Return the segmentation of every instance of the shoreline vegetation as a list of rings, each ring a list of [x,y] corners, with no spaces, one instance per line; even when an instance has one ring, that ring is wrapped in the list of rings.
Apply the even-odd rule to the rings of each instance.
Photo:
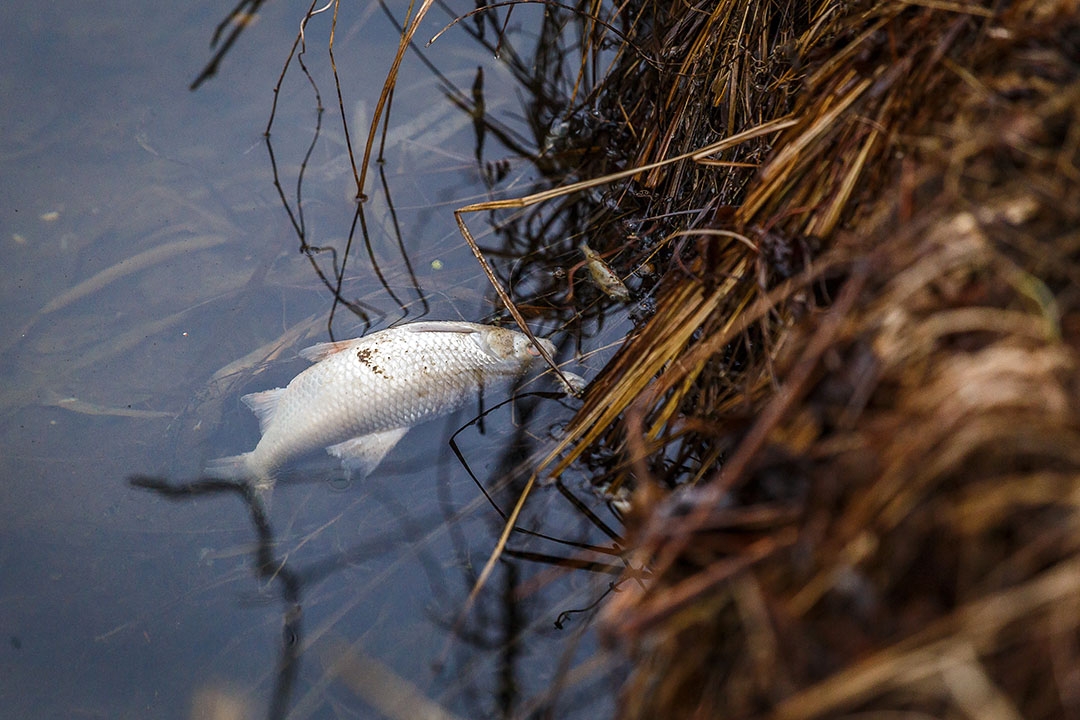
[[[1053,718],[1080,715],[1080,502],[1080,43],[1080,3],[1075,0],[884,0],[547,3],[535,59],[516,66],[530,97],[536,147],[520,151],[558,182],[538,193],[459,208],[458,223],[482,265],[486,257],[469,235],[466,213],[517,212],[495,231],[554,236],[570,250],[586,242],[601,270],[626,281],[641,311],[625,344],[586,390],[580,410],[535,477],[550,478],[577,467],[604,492],[627,501],[621,545],[628,571],[599,614],[602,634],[632,668],[618,702],[622,718],[806,718],[855,716]],[[480,4],[459,23],[495,50],[517,3]],[[507,309],[520,324],[556,292],[541,287],[533,297],[512,296],[484,265]],[[432,2],[421,2],[409,23],[370,129],[374,137],[399,64]],[[485,126],[482,93],[459,102],[477,118],[478,160]],[[357,195],[362,198],[372,143],[357,159]]]
[[[601,613],[603,632],[633,665],[618,716],[807,718],[886,713],[918,717],[1052,718],[1076,715],[1080,580],[1075,496],[1080,489],[1080,63],[1080,4],[1073,2],[956,2],[752,3],[720,1],[703,5],[643,3],[640,12],[652,25],[633,41],[659,50],[671,70],[654,70],[623,55],[624,75],[614,72],[600,97],[625,110],[631,135],[625,166],[642,166],[784,118],[793,125],[727,151],[638,174],[630,194],[657,214],[678,217],[663,231],[677,238],[657,289],[657,308],[592,386],[568,433],[556,472],[597,445],[612,453],[603,484],[632,490],[626,537],[633,566],[650,568],[647,583],[626,582]]]

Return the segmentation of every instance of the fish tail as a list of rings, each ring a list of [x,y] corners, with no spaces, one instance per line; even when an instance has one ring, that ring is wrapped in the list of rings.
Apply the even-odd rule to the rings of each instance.
[[[246,481],[254,492],[252,499],[261,505],[262,513],[269,513],[271,497],[274,484],[273,478],[266,472],[252,466],[252,452],[220,458],[209,461],[204,469],[204,475],[212,478],[225,480]]]
[[[219,458],[209,461],[206,466],[204,472],[209,477],[230,480],[251,479],[254,474],[249,463],[251,452],[243,454]]]
[[[274,479],[270,473],[254,461],[253,451],[239,455],[218,458],[208,462],[203,474],[211,478],[227,480],[247,480],[255,489],[260,491],[270,489],[274,486]]]

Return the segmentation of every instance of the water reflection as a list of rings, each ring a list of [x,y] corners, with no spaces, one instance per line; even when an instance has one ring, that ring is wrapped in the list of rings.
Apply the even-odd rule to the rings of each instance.
[[[351,717],[390,712],[349,678],[351,667],[404,679],[412,693],[462,717],[603,715],[610,675],[588,630],[588,615],[610,588],[610,571],[618,562],[618,520],[582,485],[566,491],[584,505],[575,506],[556,488],[533,491],[516,534],[486,591],[461,624],[460,610],[527,478],[526,468],[574,409],[570,400],[535,396],[496,409],[476,425],[470,411],[411,433],[406,446],[364,484],[342,487],[331,462],[317,461],[282,479],[270,516],[251,504],[245,487],[192,483],[206,459],[253,447],[258,429],[237,400],[245,393],[282,385],[302,367],[295,350],[332,335],[349,336],[404,318],[488,320],[503,314],[453,222],[452,209],[477,199],[529,191],[567,168],[541,152],[557,109],[547,78],[520,49],[504,42],[497,62],[498,34],[490,24],[469,23],[473,37],[450,33],[426,57],[439,71],[406,62],[368,202],[358,206],[340,116],[317,112],[311,87],[299,72],[287,75],[270,144],[261,136],[273,85],[299,21],[294,8],[268,4],[205,85],[192,95],[184,90],[206,58],[206,35],[220,20],[217,4],[167,9],[124,2],[102,6],[68,2],[37,8],[0,7],[9,34],[0,55],[8,69],[0,118],[3,268],[0,272],[0,448],[0,621],[6,641],[0,649],[0,699],[13,717],[185,717],[217,689],[256,716]],[[568,297],[567,271],[581,261],[576,234],[596,206],[586,197],[534,212],[472,220],[478,241],[536,330],[555,337],[572,369],[589,377],[629,326],[626,309],[585,285]],[[375,6],[339,21],[337,59],[345,80],[344,115],[363,128],[398,35]],[[325,50],[329,14],[306,28],[324,46],[306,57],[319,89],[333,88]],[[407,2],[388,7],[400,19]]]
[[[302,640],[302,610],[301,597],[304,580],[291,569],[288,562],[275,557],[273,551],[275,541],[264,506],[251,486],[246,483],[207,480],[175,485],[161,479],[135,475],[130,481],[133,486],[148,489],[171,499],[228,493],[240,496],[248,507],[257,539],[254,567],[258,578],[277,589],[283,606],[281,654],[278,663],[273,695],[270,703],[269,718],[285,717],[295,680],[299,654],[298,649]]]
[[[459,613],[461,596],[475,577],[476,564],[485,550],[476,546],[476,522],[485,520],[485,505],[477,498],[462,505],[460,489],[440,482],[441,517],[432,515],[431,502],[402,496],[397,488],[365,487],[371,496],[351,500],[328,514],[322,502],[325,488],[310,491],[299,505],[294,494],[284,530],[276,532],[258,494],[245,483],[210,480],[182,483],[137,475],[131,484],[174,500],[194,502],[200,497],[235,496],[245,503],[256,541],[247,553],[263,597],[274,597],[280,614],[281,639],[269,694],[268,717],[307,717],[334,703],[329,688],[338,681],[388,718],[453,717],[443,705],[465,708],[466,717],[516,716],[526,709],[553,711],[559,701],[577,701],[565,675],[573,666],[565,645],[579,643],[604,592],[588,582],[572,590],[559,586],[561,573],[549,571],[535,574],[513,562],[503,563],[498,581],[463,625]],[[575,542],[576,558],[562,559],[524,547],[566,548],[562,540],[529,529],[535,519],[521,525],[519,542],[506,554],[549,566],[608,572],[614,580],[616,565],[584,561],[587,552],[617,560],[618,546]],[[505,448],[495,477],[521,477],[523,451],[529,446],[521,430],[498,445]],[[416,613],[426,614],[456,638],[451,646],[415,635]],[[401,675],[374,658],[382,654],[400,666],[399,651],[407,649],[421,665]],[[482,494],[504,516],[498,502],[512,497],[514,487],[496,487]],[[434,678],[439,702],[429,699],[415,679]],[[381,636],[387,632],[398,638],[398,651],[387,654]],[[206,549],[203,560],[236,556],[235,551]],[[375,523],[372,505],[384,507],[387,516]],[[593,520],[617,543],[617,535],[595,516]],[[387,590],[394,594],[393,605],[378,606]],[[357,640],[343,640],[358,626],[365,629]],[[401,482],[414,482],[407,471],[395,473]],[[338,490],[354,496],[356,488],[338,486]],[[292,477],[294,483],[306,482],[305,472]],[[416,597],[399,595],[412,587]],[[360,533],[351,529],[354,523],[365,527]],[[309,680],[299,684],[303,668]],[[562,632],[544,632],[544,625]]]

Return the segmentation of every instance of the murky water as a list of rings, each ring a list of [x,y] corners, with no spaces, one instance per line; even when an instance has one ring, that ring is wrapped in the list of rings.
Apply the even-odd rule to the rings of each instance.
[[[0,372],[0,715],[7,717],[188,717],[235,702],[250,717],[378,717],[400,700],[398,717],[414,717],[426,701],[460,717],[526,716],[595,717],[606,714],[618,674],[602,661],[585,612],[606,592],[610,577],[520,559],[504,561],[464,622],[457,624],[469,590],[497,540],[503,522],[450,448],[449,439],[476,411],[417,428],[365,483],[346,485],[331,459],[313,457],[281,478],[269,517],[254,516],[241,493],[221,487],[174,497],[129,483],[131,475],[153,475],[174,488],[197,478],[205,459],[253,448],[258,428],[238,396],[284,384],[304,366],[295,351],[327,338],[333,295],[317,275],[278,194],[264,137],[273,91],[303,10],[270,3],[226,58],[218,74],[194,93],[186,88],[211,55],[206,42],[227,9],[219,4],[60,3],[4,5],[0,118]],[[445,98],[435,75],[410,54],[397,89],[385,161],[369,178],[364,233],[355,232],[340,291],[377,329],[402,318],[485,320],[496,314],[490,287],[454,225],[452,209],[487,197],[493,186],[482,181],[472,120]],[[355,216],[354,185],[325,48],[330,12],[307,25],[308,62],[327,111],[302,184],[303,227],[308,244],[335,248],[341,261]],[[501,407],[455,437],[468,466],[504,511],[510,511],[527,476],[516,468],[545,448],[575,401],[544,396]],[[335,50],[354,147],[361,143],[398,35],[377,4],[341,8]],[[464,33],[450,33],[426,52],[449,81],[467,93],[482,66],[487,110],[528,141],[517,85],[500,61]],[[316,128],[315,93],[294,64],[286,76],[271,140],[283,192],[296,213],[297,175]],[[541,488],[530,498],[521,525],[563,539],[610,546],[611,539],[553,488]],[[535,328],[564,345],[561,360],[608,345],[626,332],[626,311],[618,308],[580,342],[561,332],[558,318],[540,315]],[[529,192],[539,175],[495,138],[487,137],[481,160],[505,162],[506,175],[493,188],[503,196]],[[582,552],[552,541],[518,536],[511,547],[568,558]],[[560,271],[506,257],[500,267],[524,267],[521,286],[545,284]],[[365,321],[339,305],[331,327],[338,338],[361,334]],[[483,245],[499,245],[485,216],[469,221]],[[615,528],[611,512],[580,488],[570,488]],[[603,353],[566,367],[591,378]],[[315,264],[334,282],[333,255],[314,254]],[[538,15],[519,12],[515,22],[526,27]],[[543,379],[525,390],[556,390]]]

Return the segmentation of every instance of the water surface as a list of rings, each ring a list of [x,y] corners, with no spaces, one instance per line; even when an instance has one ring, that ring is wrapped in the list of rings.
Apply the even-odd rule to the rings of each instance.
[[[604,715],[616,679],[609,669],[581,670],[599,651],[587,624],[592,610],[559,619],[562,612],[592,607],[611,578],[518,560],[503,563],[456,635],[451,633],[472,583],[494,545],[503,522],[450,448],[448,439],[478,413],[472,409],[414,430],[369,480],[347,485],[331,460],[314,456],[283,477],[268,518],[254,518],[241,493],[224,490],[173,498],[130,484],[131,475],[151,475],[176,486],[196,479],[206,459],[253,448],[258,428],[238,396],[284,384],[303,367],[296,350],[330,336],[346,337],[402,319],[487,319],[498,313],[490,288],[453,222],[452,209],[489,196],[528,192],[541,177],[496,138],[487,138],[481,161],[506,160],[507,175],[494,186],[482,181],[472,120],[445,98],[433,73],[413,57],[403,66],[385,161],[368,183],[367,238],[355,232],[341,291],[367,318],[338,307],[330,324],[333,295],[316,274],[279,196],[264,136],[273,90],[302,15],[284,3],[266,6],[212,79],[193,93],[186,88],[210,56],[207,40],[226,10],[217,4],[4,4],[0,88],[0,238],[5,256],[0,273],[0,368],[5,379],[0,394],[0,703],[9,717],[191,717],[194,708],[235,700],[252,717],[378,717],[378,688],[349,686],[349,668],[371,678],[377,668],[459,717],[523,716],[544,707],[560,718]],[[329,12],[308,24],[308,60],[325,108],[319,140],[308,159],[302,191],[304,240],[343,256],[355,214],[355,188],[325,50]],[[575,403],[546,396],[501,407],[456,437],[467,465],[505,511],[512,507],[526,474],[515,469],[546,448]],[[346,114],[362,137],[398,39],[393,25],[375,5],[341,10],[336,47]],[[518,90],[501,61],[462,33],[451,32],[426,52],[449,81],[468,92],[482,66],[488,111],[529,139]],[[271,139],[282,188],[295,213],[297,175],[316,128],[315,94],[294,64],[286,78]],[[529,502],[522,525],[565,539],[610,545],[610,539],[552,488],[540,488]],[[578,345],[550,318],[538,317],[536,328],[562,342],[562,359],[609,344],[626,332],[625,311],[618,310]],[[566,557],[578,551],[549,541],[520,538],[519,547]],[[470,221],[482,243],[498,244],[485,216]],[[581,487],[570,488],[615,527],[613,515]],[[591,378],[604,354],[567,366]],[[314,259],[332,277],[331,253]],[[553,391],[550,379],[525,389]]]

